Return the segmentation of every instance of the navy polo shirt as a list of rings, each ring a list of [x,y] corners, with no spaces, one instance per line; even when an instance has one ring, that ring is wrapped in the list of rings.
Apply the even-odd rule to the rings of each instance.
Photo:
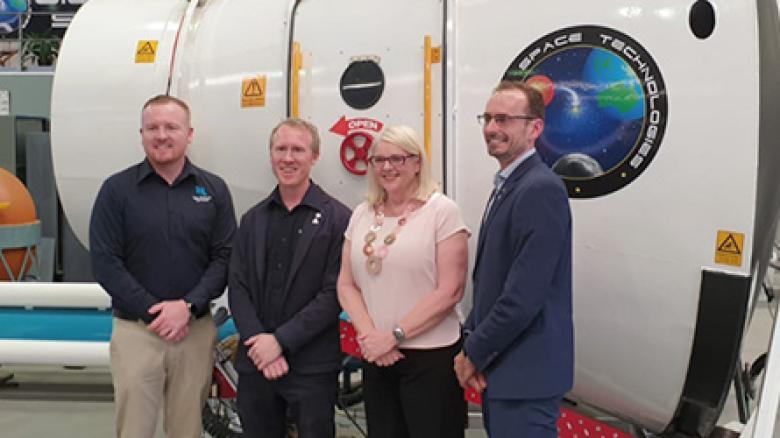
[[[148,161],[144,161],[112,176],[105,181],[98,194],[92,213],[90,225],[90,250],[95,278],[112,297],[112,306],[126,316],[150,322],[154,319],[147,311],[153,305],[164,300],[182,299],[193,304],[194,312],[205,313],[211,300],[221,295],[226,286],[227,269],[236,222],[229,189],[221,178],[193,165],[187,160],[181,174],[170,185],[154,171]]]

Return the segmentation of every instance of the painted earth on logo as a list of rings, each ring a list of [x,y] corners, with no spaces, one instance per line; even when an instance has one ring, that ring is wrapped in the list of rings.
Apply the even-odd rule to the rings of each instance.
[[[537,143],[537,150],[545,162],[565,176],[584,177],[594,177],[609,171],[621,163],[633,149],[642,130],[645,114],[645,94],[639,79],[629,65],[617,55],[600,48],[578,46],[558,52],[536,65],[526,81],[541,90],[546,102],[546,120],[544,132]]]
[[[0,35],[9,34],[18,30],[21,24],[25,20],[29,9],[29,5],[27,0],[0,0]]]

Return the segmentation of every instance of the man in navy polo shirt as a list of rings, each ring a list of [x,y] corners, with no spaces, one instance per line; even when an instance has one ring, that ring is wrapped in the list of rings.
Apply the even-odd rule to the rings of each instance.
[[[101,188],[94,205],[90,226],[90,241],[93,270],[97,280],[111,296],[114,317],[110,351],[116,406],[116,424],[118,437],[154,437],[159,410],[164,408],[164,429],[168,437],[201,437],[201,409],[209,388],[216,329],[209,310],[209,302],[223,293],[227,279],[227,266],[236,225],[231,196],[227,186],[221,178],[193,165],[185,155],[193,136],[188,105],[176,98],[160,95],[149,100],[143,105],[140,132],[146,159],[108,178]]]

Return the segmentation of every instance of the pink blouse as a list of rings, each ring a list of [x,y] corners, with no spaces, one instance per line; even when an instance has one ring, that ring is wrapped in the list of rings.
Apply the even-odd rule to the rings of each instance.
[[[420,301],[434,290],[437,284],[436,244],[461,231],[470,232],[462,219],[457,205],[443,194],[434,193],[425,204],[408,216],[406,223],[397,234],[396,241],[387,247],[387,256],[383,259],[381,272],[374,277],[366,271],[366,257],[363,253],[364,239],[375,219],[373,209],[365,202],[359,205],[352,214],[345,236],[351,243],[350,253],[353,278],[357,287],[361,290],[369,314],[378,329],[390,329]],[[460,337],[460,320],[454,308],[438,324],[425,332],[403,342],[399,347],[422,349],[442,347],[453,344]],[[378,251],[384,245],[383,240],[396,227],[398,218],[385,216],[382,228],[377,234],[374,249]]]

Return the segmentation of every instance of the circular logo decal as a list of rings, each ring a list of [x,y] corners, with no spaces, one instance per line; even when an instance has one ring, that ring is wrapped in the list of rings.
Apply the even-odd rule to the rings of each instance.
[[[545,128],[536,145],[540,157],[565,181],[571,198],[593,198],[611,193],[624,187],[639,176],[649,165],[661,144],[668,117],[666,88],[659,69],[647,51],[631,37],[612,29],[595,26],[577,26],[556,31],[537,40],[522,52],[507,69],[503,79],[525,81],[541,91],[546,105]]]

